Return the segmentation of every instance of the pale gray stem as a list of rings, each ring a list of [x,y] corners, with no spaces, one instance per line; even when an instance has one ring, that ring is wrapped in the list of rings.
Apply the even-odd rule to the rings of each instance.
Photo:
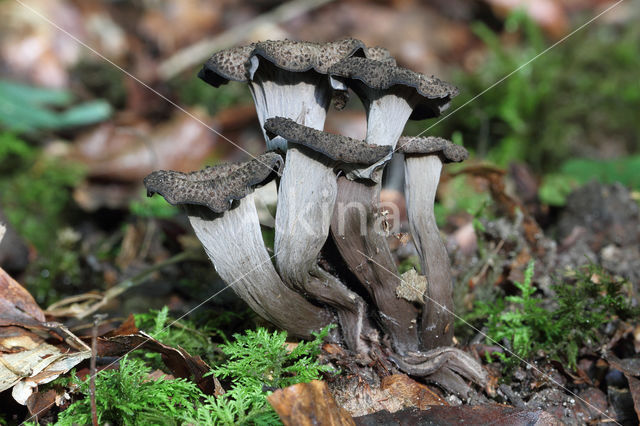
[[[336,206],[332,217],[331,230],[334,241],[347,266],[368,292],[379,312],[379,321],[383,329],[391,339],[394,350],[401,355],[418,349],[417,319],[418,312],[411,302],[397,297],[396,290],[402,280],[394,273],[397,269],[395,261],[389,249],[385,236],[375,225],[377,219],[380,189],[380,184],[356,182],[340,177],[338,181],[339,188]]]
[[[287,142],[281,137],[269,138],[264,129],[264,123],[268,118],[281,117],[289,118],[301,124],[319,130],[323,129],[327,111],[331,98],[332,91],[325,76],[312,72],[298,73],[277,69],[269,64],[261,65],[258,58],[254,55],[251,59],[252,67],[250,74],[249,87],[255,103],[258,119],[267,144],[267,150],[276,150],[287,151]]]
[[[420,332],[422,349],[426,350],[444,346],[451,346],[453,337],[453,288],[450,270],[450,261],[436,223],[434,212],[434,202],[442,168],[442,162],[438,155],[407,156],[405,158],[405,193],[409,223],[412,236],[421,260],[422,273],[427,277],[428,284],[425,296],[425,304],[423,308]]]
[[[363,100],[367,113],[367,129],[366,142],[370,144],[391,146],[394,149],[412,112],[415,101],[415,97],[410,96],[411,89],[403,88],[405,89],[398,89],[398,93],[385,93],[381,91],[370,90],[372,99]],[[393,157],[391,153],[374,164],[364,169],[357,169],[349,172],[346,176],[352,179],[369,179],[373,178],[379,181],[381,174],[374,174],[374,170],[378,169]],[[406,97],[400,95],[401,92],[407,92]]]
[[[317,266],[318,254],[325,243],[329,232],[330,222],[337,191],[336,176],[329,162],[319,153],[292,147],[287,152],[284,169],[280,185],[276,215],[275,238],[276,265],[284,282],[292,288],[305,293],[308,297],[326,304],[337,310],[345,339],[351,349],[360,350],[363,344],[360,339],[365,308],[365,303],[357,294],[351,291],[338,279]]]
[[[187,206],[187,213],[196,235],[204,247],[216,270],[222,279],[258,314],[275,325],[298,337],[311,337],[312,333],[332,322],[332,314],[326,309],[313,305],[301,295],[287,287],[282,281],[276,271],[264,245],[253,195],[250,194],[238,202],[238,206],[220,214],[216,214],[204,207],[192,205]]]

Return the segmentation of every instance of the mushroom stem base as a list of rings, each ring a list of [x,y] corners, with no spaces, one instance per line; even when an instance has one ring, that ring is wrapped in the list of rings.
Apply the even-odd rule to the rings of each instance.
[[[425,350],[452,345],[454,328],[453,305],[453,288],[450,270],[450,260],[436,223],[434,212],[434,205],[436,192],[443,164],[437,155],[427,155],[423,156],[405,156],[405,192],[408,218],[412,236],[421,260],[422,272],[427,277],[428,285],[425,294],[425,304],[423,308],[420,332],[421,342],[421,348]]]
[[[400,354],[418,349],[417,319],[419,313],[412,303],[398,297],[395,290],[401,283],[400,278],[392,272],[397,270],[395,261],[389,249],[386,237],[379,228],[378,217],[380,184],[369,185],[361,182],[352,181],[340,176],[338,180],[338,193],[332,219],[331,228],[333,239],[348,267],[370,295],[379,311],[379,321],[384,331],[391,338],[394,349]]]

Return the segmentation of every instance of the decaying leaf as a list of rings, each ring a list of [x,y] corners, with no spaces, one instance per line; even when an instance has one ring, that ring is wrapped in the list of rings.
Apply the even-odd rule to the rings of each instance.
[[[91,358],[91,350],[72,353],[64,353],[54,346],[43,343],[34,349],[12,354],[3,355],[0,359],[0,392],[13,386],[12,395],[17,402],[24,405],[33,392],[36,386],[50,382],[65,373],[85,359]]]
[[[0,326],[13,325],[22,325],[22,321],[28,324],[36,324],[45,321],[45,315],[28,291],[26,290],[0,267]]]
[[[353,420],[347,411],[338,406],[330,393],[326,383],[322,381],[315,380],[308,383],[301,383],[277,390],[269,396],[268,400],[280,417],[285,426],[294,425],[310,426],[319,424],[326,425],[354,425]]]
[[[626,373],[626,377],[628,381],[631,395],[633,400],[635,411],[639,419],[640,417],[640,380],[627,374]]]
[[[336,401],[354,417],[369,414],[380,411],[395,412],[408,408],[416,408],[423,410],[435,405],[448,405],[448,403],[437,394],[428,386],[418,382],[403,374],[397,374],[384,377],[379,385],[364,383],[361,378],[354,376],[342,380],[334,389]]]
[[[13,387],[12,394],[15,400],[21,404],[25,405],[37,386],[52,381],[92,355],[90,349],[61,324],[47,322],[44,314],[33,298],[25,289],[3,270],[0,267],[0,392]],[[46,338],[60,342],[58,346],[45,342]]]
[[[135,327],[134,319],[131,315],[119,328],[98,339],[97,356],[121,356],[137,349],[143,349],[161,354],[163,362],[175,377],[186,378],[194,381],[203,392],[210,395],[218,395],[223,394],[224,390],[218,380],[212,376],[203,376],[212,369],[198,356],[192,356],[182,348],[174,348],[162,343]]]
[[[396,289],[396,293],[397,297],[403,298],[409,301],[418,303],[423,306],[424,302],[424,295],[426,291],[428,283],[427,278],[423,275],[418,274],[416,270],[412,268],[401,275],[402,279],[400,284]]]

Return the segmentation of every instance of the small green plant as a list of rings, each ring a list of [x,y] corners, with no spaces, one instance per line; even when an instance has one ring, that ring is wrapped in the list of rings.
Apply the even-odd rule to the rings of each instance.
[[[538,27],[521,11],[516,11],[506,20],[503,34],[498,34],[482,23],[474,23],[473,30],[487,48],[487,55],[473,72],[461,71],[454,75],[454,82],[462,92],[454,101],[450,112],[474,98],[468,105],[431,129],[428,133],[449,137],[456,131],[462,132],[466,147],[473,149],[478,157],[485,158],[503,167],[513,161],[525,161],[537,171],[555,171],[567,160],[596,151],[604,139],[624,152],[638,152],[637,136],[639,125],[636,112],[640,106],[640,86],[637,81],[637,70],[640,64],[637,48],[640,38],[640,28],[636,26],[614,25],[593,25],[528,63],[550,45]],[[414,122],[408,124],[407,133],[419,133],[434,124],[426,122]],[[493,87],[493,85],[508,75],[507,79]],[[525,67],[513,72],[527,62]]]
[[[170,317],[168,307],[164,306],[161,310],[151,310],[147,313],[135,314],[136,327],[145,331],[153,337],[166,345],[173,347],[180,347],[187,351],[190,355],[198,355],[209,362],[215,361],[216,346],[211,340],[212,336],[218,334],[218,329],[207,325],[199,327],[192,321],[182,319],[178,321]],[[144,353],[145,359],[150,362],[153,367],[161,369],[164,365],[161,360],[160,354],[154,353]]]
[[[124,358],[120,362],[120,368],[116,370],[102,370],[96,377],[96,400],[98,424],[107,424],[137,425],[144,424],[178,424],[185,410],[191,411],[202,395],[197,385],[185,379],[177,379],[167,380],[163,378],[150,379],[151,368],[147,366],[140,360]],[[77,391],[83,398],[75,402],[59,414],[57,425],[61,426],[83,424],[92,424],[88,380],[82,381],[74,375],[74,383],[78,386]]]
[[[521,294],[499,298],[492,304],[478,302],[476,311],[472,314],[486,317],[487,334],[491,340],[506,344],[513,354],[501,353],[496,354],[508,369],[517,365],[521,359],[530,360],[540,351],[553,358],[567,363],[570,368],[576,368],[579,348],[584,346],[591,347],[601,340],[601,327],[615,318],[626,319],[639,317],[640,309],[632,307],[628,299],[622,292],[625,281],[610,275],[600,267],[591,265],[580,268],[572,279],[564,281],[552,287],[556,294],[551,308],[542,307],[542,299],[533,296],[536,290],[532,283],[534,265],[532,261],[526,269],[523,283],[514,283]]]
[[[299,343],[291,352],[286,347],[286,332],[270,332],[262,328],[233,336],[235,340],[220,346],[229,360],[210,371],[215,377],[229,381],[230,387],[226,393],[217,397],[205,395],[191,382],[181,379],[166,380],[162,378],[153,380],[149,378],[152,368],[141,359],[125,357],[121,360],[119,369],[100,371],[96,377],[96,398],[99,423],[132,425],[136,424],[222,424],[226,425],[245,424],[281,424],[278,417],[265,398],[275,389],[320,378],[322,372],[331,372],[330,367],[318,364],[317,358],[323,339],[328,335],[331,325],[316,334],[314,340]],[[89,382],[80,380],[73,374],[72,382],[77,388],[76,393],[80,398],[59,414],[57,425],[91,424],[89,392]],[[140,317],[137,322],[141,325],[152,323],[158,337],[166,343],[189,342],[183,335],[165,334],[163,330],[169,318],[167,308]]]
[[[307,342],[301,342],[291,351],[287,350],[286,343],[287,333],[276,331],[272,333],[263,328],[234,335],[235,341],[220,346],[222,350],[228,358],[227,362],[212,370],[212,374],[221,379],[231,380],[231,389],[220,398],[207,398],[204,406],[197,409],[195,415],[185,420],[189,423],[202,424],[269,424],[280,423],[276,414],[267,402],[266,398],[272,390],[321,378],[320,372],[332,372],[330,367],[318,364],[316,357],[319,355],[322,342],[332,326],[328,326],[315,335],[315,339]]]
[[[112,111],[109,104],[101,100],[91,101],[72,106],[73,97],[70,92],[65,90],[44,88],[29,86],[9,81],[0,80],[0,127],[15,132],[32,132],[42,130],[53,130],[90,124],[99,122],[109,117]],[[56,108],[68,108],[62,111],[57,111]]]
[[[552,314],[553,321],[557,323],[553,337],[552,354],[565,356],[572,368],[576,366],[579,347],[586,345],[590,347],[602,341],[601,327],[615,318],[625,321],[633,319],[637,322],[640,317],[640,307],[632,307],[630,297],[623,291],[631,287],[630,283],[622,278],[611,275],[598,265],[590,264],[578,269],[574,274],[553,287],[556,294],[556,306]]]
[[[549,339],[545,335],[553,325],[547,311],[539,305],[541,300],[532,297],[536,290],[532,285],[532,279],[534,271],[534,265],[532,261],[525,271],[524,281],[514,283],[521,293],[520,295],[508,296],[504,298],[499,298],[492,304],[478,302],[479,313],[487,315],[488,336],[493,340],[499,342],[508,341],[511,351],[520,358],[527,359],[532,356],[540,343]],[[518,363],[518,359],[505,353],[498,353],[499,358],[509,366]],[[512,309],[506,309],[505,301],[511,303]]]

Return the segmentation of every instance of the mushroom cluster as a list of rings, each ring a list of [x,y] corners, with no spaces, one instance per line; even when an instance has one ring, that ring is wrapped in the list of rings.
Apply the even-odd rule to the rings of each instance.
[[[386,49],[366,47],[360,40],[347,39],[333,42],[266,41],[216,52],[206,63],[198,76],[216,88],[233,80],[249,84],[266,142],[266,152],[244,163],[224,164],[189,173],[155,171],[143,180],[150,196],[157,192],[172,204],[185,204],[190,223],[221,278],[260,316],[301,339],[332,322],[338,325],[331,337],[365,359],[373,348],[385,350],[398,369],[417,375],[436,377],[445,386],[460,392],[460,376],[481,383],[485,380],[482,370],[469,356],[453,348],[452,286],[448,256],[435,222],[433,205],[443,162],[464,161],[467,151],[441,138],[401,138],[407,120],[437,117],[447,106],[458,90],[446,82],[399,67]],[[409,225],[427,284],[417,297],[404,297],[399,290],[402,282],[385,233],[381,228],[380,192],[383,169],[393,155],[405,156],[405,187]],[[331,100],[338,109],[344,106],[350,90],[360,98],[367,113],[367,133],[364,141],[322,131]],[[274,255],[270,257],[263,241],[253,190],[275,178],[278,190],[275,223]]]

